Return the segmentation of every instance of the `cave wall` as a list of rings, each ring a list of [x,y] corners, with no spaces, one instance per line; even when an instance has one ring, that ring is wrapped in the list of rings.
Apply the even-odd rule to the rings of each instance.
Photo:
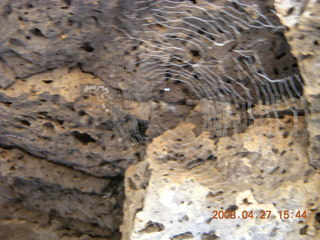
[[[320,85],[319,78],[319,63],[320,59],[319,54],[319,27],[320,19],[318,13],[320,6],[318,1],[275,1],[275,7],[283,24],[287,27],[287,31],[285,33],[292,50],[292,54],[298,59],[299,67],[306,84],[304,89],[304,93],[309,103],[309,106],[311,113],[308,117],[308,127],[310,135],[309,155],[311,164],[319,170],[320,165],[319,146],[320,148],[319,137],[319,83]]]
[[[319,175],[315,168],[319,168],[319,101],[319,60],[317,48],[319,40],[318,2],[312,1],[303,3],[294,1],[276,2],[275,7],[279,14],[279,19],[271,13],[273,1],[241,1],[246,4],[259,3],[260,8],[276,25],[282,23],[289,28],[283,33],[282,28],[272,31],[264,28],[243,32],[234,46],[210,48],[205,42],[207,56],[199,54],[190,44],[178,45],[184,51],[162,51],[159,59],[147,58],[152,49],[148,39],[157,40],[158,34],[142,34],[138,20],[127,17],[134,12],[134,1],[70,0],[2,0],[0,4],[0,232],[0,239],[84,239],[202,239],[245,239],[316,239],[319,235]],[[196,65],[200,62],[222,61],[219,74],[234,77],[235,65],[233,61],[222,60],[227,52],[250,45],[253,39],[264,39],[255,43],[255,50],[259,53],[263,69],[273,80],[291,75],[303,77],[304,85],[298,88],[296,97],[303,93],[310,107],[309,111],[304,111],[304,104],[294,100],[283,103],[262,101],[255,95],[251,105],[238,99],[247,95],[238,82],[230,84],[240,96],[235,101],[241,101],[242,109],[230,100],[221,101],[229,95],[222,92],[218,100],[199,94],[187,84],[176,81],[175,69],[159,68],[166,80],[156,84],[156,71],[145,71],[146,62],[160,65],[168,59],[182,70],[201,79],[201,74]],[[275,216],[268,220],[236,221],[211,219],[213,210],[219,209],[256,210],[307,210],[308,220],[283,221]],[[192,6],[207,6],[207,1],[186,2],[195,15],[200,13]],[[172,34],[165,27],[156,25],[151,30]],[[247,81],[248,88],[253,92],[256,86]],[[211,116],[214,127],[208,125],[207,116]],[[291,113],[292,108],[298,108],[298,117]],[[147,12],[141,11],[141,16],[149,16]],[[178,61],[176,55],[183,59],[182,63]],[[226,1],[215,1],[222,5]]]
[[[110,20],[115,12],[110,10],[115,8],[112,1],[1,1],[0,6],[1,15],[0,60],[0,89],[1,115],[0,131],[1,161],[0,165],[1,185],[1,216],[0,239],[120,239],[119,226],[122,222],[124,194],[123,174],[136,150],[127,144],[113,131],[113,122],[101,106],[102,102],[93,94],[86,92],[85,86],[104,86],[103,80],[92,74],[85,72],[84,68],[90,66],[91,71],[93,65],[106,66],[111,58],[100,54],[112,55],[112,51],[107,49],[110,38]]]

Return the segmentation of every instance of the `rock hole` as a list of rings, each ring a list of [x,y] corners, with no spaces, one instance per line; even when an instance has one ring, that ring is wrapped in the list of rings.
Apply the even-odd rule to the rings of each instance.
[[[44,80],[42,81],[46,84],[50,84],[54,81],[50,80]]]
[[[296,8],[292,7],[287,11],[287,16],[291,15],[295,9]]]
[[[160,30],[164,30],[166,28],[164,26],[160,24],[156,24],[156,27]]]
[[[186,167],[189,171],[190,170],[204,163],[204,162],[201,158],[197,158],[197,159],[191,161],[187,163]]]
[[[97,141],[88,134],[86,133],[81,133],[77,131],[73,131],[71,134],[72,136],[81,142],[81,143],[86,145],[91,142],[94,143]]]
[[[14,165],[10,167],[10,170],[15,170],[16,168],[16,166]]]
[[[10,105],[11,107],[12,102],[2,102],[3,104],[9,107]]]
[[[184,215],[179,221],[179,222],[188,221],[189,221],[189,217],[186,215]]]
[[[146,227],[138,232],[146,233],[159,232],[164,230],[164,225],[160,223],[156,222],[149,221],[145,226]]]
[[[180,240],[189,239],[193,239],[193,234],[190,232],[187,232],[183,233],[176,235],[169,239],[172,240]]]
[[[72,0],[64,0],[62,1],[68,5],[71,5],[72,4]]]
[[[247,198],[244,198],[243,201],[242,201],[244,205],[249,205],[253,203],[249,202]]]
[[[220,238],[215,234],[215,231],[210,231],[209,233],[205,233],[201,235],[201,240],[216,240]]]
[[[47,122],[43,124],[43,126],[49,129],[54,129],[54,125],[52,123],[48,122]]]
[[[84,110],[80,110],[78,113],[78,114],[80,117],[86,115],[86,112]]]
[[[87,52],[93,52],[94,50],[94,49],[92,46],[91,47],[89,42],[85,42],[80,48],[80,50],[83,50]]]
[[[33,35],[41,37],[45,37],[41,31],[41,30],[37,28],[34,28],[29,31],[33,34]]]
[[[289,136],[289,132],[287,131],[283,133],[283,138],[287,138]]]
[[[9,41],[9,43],[15,46],[21,47],[25,47],[25,45],[21,40],[13,38],[10,38]]]
[[[320,223],[320,212],[319,212],[315,214],[315,221],[318,223]]]
[[[64,120],[59,119],[55,120],[61,125],[65,124],[64,123]]]
[[[305,225],[305,226],[301,228],[299,232],[301,236],[302,235],[306,235],[307,234],[308,226],[309,225]]]
[[[20,124],[21,123],[26,126],[30,126],[31,125],[29,121],[25,120],[20,120]]]
[[[212,154],[210,154],[207,158],[206,160],[215,160],[218,158]]]
[[[138,189],[136,185],[131,178],[128,178],[128,184],[130,188],[134,190],[138,190]]]
[[[195,57],[199,57],[200,55],[199,51],[197,50],[190,50],[191,55]]]
[[[73,26],[75,22],[74,20],[70,19],[68,19],[66,23],[66,26],[69,27]]]
[[[225,210],[228,211],[236,211],[238,208],[238,206],[236,205],[231,205]]]
[[[198,30],[197,33],[201,35],[205,35],[205,32],[203,31],[207,31],[203,28],[200,29],[202,30]]]

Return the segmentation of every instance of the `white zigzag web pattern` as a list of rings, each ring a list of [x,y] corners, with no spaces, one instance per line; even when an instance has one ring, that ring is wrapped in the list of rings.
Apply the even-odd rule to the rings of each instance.
[[[139,46],[139,51],[132,56],[137,58],[137,70],[130,81],[131,87],[130,91],[123,92],[123,98],[140,103],[143,118],[153,122],[152,127],[153,135],[158,136],[170,128],[168,122],[163,122],[158,118],[151,102],[154,100],[154,90],[171,82],[177,82],[185,85],[199,100],[203,118],[201,132],[212,133],[213,137],[223,137],[229,135],[232,128],[231,136],[242,132],[243,128],[260,119],[259,123],[263,126],[263,118],[274,118],[278,120],[280,126],[285,125],[278,113],[285,113],[293,116],[296,123],[299,115],[308,115],[307,108],[302,92],[303,82],[300,76],[296,74],[276,79],[270,78],[264,68],[256,48],[263,46],[265,39],[260,37],[238,48],[236,47],[244,32],[268,31],[273,32],[281,31],[282,27],[274,23],[262,13],[256,5],[246,4],[236,0],[230,0],[224,5],[218,5],[203,1],[199,5],[188,1],[161,0],[157,1],[135,1],[135,8],[126,16],[132,24],[132,29],[128,31],[115,26],[132,46]],[[176,157],[171,157],[173,169],[178,173],[187,169],[192,169],[194,173],[203,174],[197,167],[205,162],[205,156],[211,155],[208,149],[203,150],[199,149],[198,138],[188,142],[167,140]],[[123,121],[126,117],[125,110],[120,106],[110,106],[114,119]],[[126,126],[119,126],[120,134],[125,135],[132,131],[139,123],[133,118]],[[163,91],[170,91],[170,87],[165,87]],[[257,109],[254,105],[265,106]],[[183,155],[179,161],[179,154]],[[177,135],[176,139],[182,137]]]

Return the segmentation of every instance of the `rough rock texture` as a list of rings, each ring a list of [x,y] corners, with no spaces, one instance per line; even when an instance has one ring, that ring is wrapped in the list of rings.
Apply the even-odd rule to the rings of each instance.
[[[281,122],[263,113],[266,106],[256,105],[254,109],[256,113],[261,109],[264,120],[256,120],[242,133],[237,133],[230,137],[212,138],[212,135],[197,131],[198,124],[181,124],[154,139],[147,149],[146,162],[129,168],[126,175],[126,188],[125,219],[122,226],[123,238],[144,240],[155,239],[242,239],[319,239],[319,175],[313,167],[318,167],[318,129],[318,102],[313,94],[319,90],[317,64],[319,58],[315,46],[317,46],[319,25],[316,12],[319,12],[316,1],[307,1],[309,5],[300,1],[294,2],[300,9],[288,7],[283,21],[285,25],[297,27],[293,31],[296,35],[300,30],[313,31],[310,39],[302,37],[297,45],[292,47],[304,72],[303,76],[306,84],[304,92],[310,105],[310,114],[306,111],[307,117],[291,118],[288,114],[288,105],[283,108]],[[264,209],[272,212],[270,220],[257,219],[241,220],[241,214],[244,210],[254,212],[254,219]],[[212,219],[214,210],[236,210],[240,219]],[[231,113],[235,110],[222,103],[214,102],[221,105],[219,113]],[[194,119],[203,108],[198,105],[186,119]],[[294,216],[300,210],[308,212],[308,219],[299,219]],[[278,211],[290,211],[289,220],[281,219]],[[306,13],[305,23],[296,17],[309,8],[310,14]],[[235,121],[237,117],[226,117],[228,123]],[[277,10],[280,5],[293,1],[278,1]],[[268,106],[271,113],[273,107],[279,110],[279,106]],[[310,134],[306,134],[306,121]],[[142,183],[150,178],[148,185]],[[144,174],[151,170],[151,176]],[[294,42],[299,40],[288,38]]]
[[[185,118],[201,99],[212,98],[222,98],[237,102],[242,105],[257,103],[259,91],[264,96],[269,87],[258,84],[261,79],[252,80],[248,77],[236,82],[230,81],[230,77],[235,78],[240,64],[244,69],[244,76],[253,69],[246,69],[246,61],[256,61],[260,72],[264,71],[272,80],[299,73],[296,62],[290,53],[280,29],[275,26],[280,22],[267,10],[273,6],[271,1],[266,1],[260,6],[262,12],[272,19],[273,23],[263,22],[267,27],[259,26],[251,29],[238,27],[242,34],[237,34],[236,41],[232,41],[225,47],[216,46],[212,47],[204,31],[213,31],[204,23],[197,23],[199,29],[192,29],[188,31],[181,31],[180,36],[172,36],[183,42],[169,42],[179,46],[183,51],[165,51],[157,57],[150,57],[146,51],[152,52],[149,42],[143,39],[152,37],[156,41],[162,37],[150,34],[150,30],[161,31],[168,35],[172,26],[165,28],[160,25],[153,26],[145,35],[142,30],[143,24],[137,17],[134,22],[126,16],[135,10],[131,1],[68,1],[56,0],[48,1],[17,0],[17,1],[1,1],[1,29],[0,50],[1,54],[0,65],[1,75],[0,86],[6,88],[19,79],[54,68],[79,66],[84,71],[92,73],[107,84],[111,105],[123,111],[123,117],[116,114],[121,126],[134,133],[132,138],[140,143],[159,135],[164,131],[174,127]],[[208,77],[196,64],[202,61],[206,64],[220,63],[209,67],[214,69],[213,86],[193,87],[193,80],[200,79],[202,85],[206,81],[201,79]],[[202,52],[194,44],[188,43],[190,33],[197,30],[196,37],[203,41]],[[245,57],[232,49],[252,51],[251,45],[260,56],[259,61],[252,55]],[[189,10],[202,17],[206,17],[205,11],[197,11],[188,0]],[[158,65],[171,64],[170,68],[159,67],[154,71],[146,63]],[[180,72],[184,72],[183,76],[190,75],[195,79],[188,80],[182,79]],[[228,91],[231,86],[238,95],[231,97]],[[218,84],[214,73],[219,72],[222,83]],[[173,67],[178,58],[184,59],[177,68]],[[133,110],[125,109],[130,107],[142,109],[140,114]],[[131,34],[135,39],[128,41],[127,34]],[[248,99],[247,87],[250,91],[250,95],[255,100]],[[236,20],[225,16],[227,22]],[[302,87],[295,83],[297,90],[301,91]],[[175,18],[174,14],[168,14],[167,18]],[[163,74],[166,80],[158,82]],[[261,101],[270,102],[265,96]],[[225,27],[230,28],[229,24],[221,23]],[[230,57],[226,58],[227,53],[233,53]],[[241,5],[234,4],[237,8],[241,9]],[[256,21],[255,16],[251,16],[252,21]],[[124,99],[134,102],[128,104]],[[225,129],[232,129],[229,124]],[[243,101],[240,96],[246,96]],[[185,23],[180,27],[186,27]],[[224,85],[230,84],[229,88]],[[169,63],[164,61],[170,59]],[[256,87],[260,88],[257,92]]]
[[[307,137],[304,120],[305,108],[302,92],[305,91],[313,113],[317,112],[316,88],[312,85],[308,60],[313,51],[297,56],[305,80],[301,82],[298,66],[282,33],[279,20],[269,11],[273,1],[242,0],[243,5],[236,1],[214,1],[220,6],[226,6],[215,13],[217,9],[208,7],[212,1],[182,1],[184,13],[161,12],[171,21],[167,26],[157,14],[159,9],[166,9],[166,1],[137,10],[133,0],[1,0],[0,6],[0,239],[11,240],[51,239],[74,240],[104,239],[108,240],[121,239],[120,224],[123,239],[232,239],[236,235],[248,239],[309,239],[319,237],[319,216],[318,175],[307,163]],[[212,210],[236,208],[240,209],[307,210],[309,218],[300,222],[270,219],[255,227],[255,222],[221,220],[217,223],[210,219]],[[319,128],[313,114],[308,119],[312,165],[317,166],[316,143]],[[249,4],[258,3],[262,13],[267,15],[271,22],[263,18]],[[212,44],[225,38],[231,42],[225,47]],[[222,29],[208,26],[209,19],[213,17]],[[267,83],[266,77],[283,80],[280,84]],[[205,18],[204,23],[189,19],[184,15]],[[191,43],[197,36],[201,44]],[[174,24],[179,17],[184,20],[180,23]],[[175,36],[174,27],[181,28]],[[233,33],[225,35],[224,28]],[[145,26],[144,17],[150,17]],[[298,45],[294,53],[303,48]],[[170,0],[168,5],[178,3]],[[234,16],[227,14],[230,9]]]
[[[19,148],[35,156],[78,169],[93,175],[105,177],[116,176],[122,173],[128,164],[126,160],[132,153],[129,147],[113,134],[112,121],[102,108],[97,98],[83,91],[84,86],[91,84],[100,85],[102,81],[90,75],[82,73],[78,68],[72,69],[68,74],[68,68],[59,69],[40,74],[18,82],[11,88],[1,93],[1,120],[0,139],[3,146]]]
[[[128,199],[125,206],[125,221],[122,227],[125,239],[203,239],[317,239],[319,235],[319,174],[315,174],[313,168],[309,166],[305,145],[301,145],[302,140],[306,137],[304,133],[305,123],[301,118],[297,131],[293,131],[292,127],[293,123],[292,117],[288,117],[284,120],[290,123],[284,127],[276,121],[271,119],[265,120],[262,126],[257,122],[249,127],[248,131],[235,137],[228,137],[212,140],[206,134],[195,136],[192,130],[196,127],[191,124],[181,124],[176,129],[169,131],[155,139],[148,148],[146,160],[151,171],[151,175],[147,189],[142,179],[149,179],[142,171],[128,171],[126,183],[126,195]],[[228,210],[237,210],[238,216],[245,210],[254,212],[254,219],[212,219],[214,210]],[[270,219],[255,219],[261,215],[260,210],[268,210],[272,212]],[[278,211],[290,210],[290,220],[280,219]],[[294,216],[299,210],[308,212],[308,219],[299,219]],[[131,215],[135,215],[134,223],[131,227],[126,221],[131,222]],[[141,206],[141,198],[145,200]]]
[[[82,84],[100,84],[100,80],[88,74],[84,74],[78,68],[68,71],[67,67],[32,76],[24,81],[20,81],[1,93],[1,150],[0,157],[1,193],[1,235],[1,239],[18,239],[20,234],[25,231],[30,232],[30,239],[69,239],[92,239],[88,236],[104,239],[119,239],[118,228],[122,220],[122,203],[124,199],[122,179],[122,174],[129,161],[125,161],[128,154],[124,145],[119,142],[119,138],[114,136],[112,130],[106,128],[104,123],[108,120],[94,97],[85,95],[80,91]],[[21,232],[11,233],[16,227],[21,228]],[[37,214],[40,215],[39,223]]]
[[[275,5],[276,9],[279,13],[279,16],[282,22],[287,28],[285,34],[292,49],[292,52],[297,58],[301,73],[305,80],[305,84],[304,92],[310,106],[309,106],[311,113],[308,117],[308,127],[310,134],[310,144],[309,149],[310,163],[316,168],[320,169],[320,105],[320,34],[320,18],[319,13],[320,9],[320,5],[319,1],[291,1],[293,0],[279,1],[275,0]]]

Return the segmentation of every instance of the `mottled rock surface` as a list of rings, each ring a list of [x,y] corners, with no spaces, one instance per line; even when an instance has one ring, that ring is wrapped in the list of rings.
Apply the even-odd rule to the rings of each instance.
[[[306,85],[305,84],[304,92],[310,106],[311,113],[308,118],[308,126],[310,134],[310,144],[309,149],[310,163],[316,168],[320,169],[320,106],[320,36],[320,18],[319,13],[320,9],[320,5],[319,1],[291,1],[293,0],[279,1],[275,0],[275,6],[279,14],[279,16],[283,24],[288,27],[285,33],[289,43],[291,46],[293,55],[295,55],[298,61],[302,76],[304,77]]]
[[[103,125],[107,120],[94,97],[85,95],[86,100],[80,100],[84,96],[80,89],[83,84],[98,84],[102,82],[91,75],[82,73],[78,68],[70,70],[63,68],[32,76],[26,80],[17,82],[10,88],[1,93],[1,147],[0,159],[1,193],[1,239],[32,239],[119,239],[118,227],[122,220],[122,203],[124,199],[122,177],[123,172],[129,162],[125,160],[128,154],[110,129],[106,129]],[[25,237],[22,232],[29,232]],[[21,230],[12,232],[16,228]],[[80,104],[78,109],[75,103]]]
[[[318,65],[316,53],[309,44],[317,45],[317,19],[303,14],[305,9],[316,12],[317,2],[311,0],[308,5],[297,3],[299,8],[288,11],[295,14],[290,23],[297,34],[301,31],[314,32],[313,38],[293,37],[292,50],[298,61],[304,79],[302,81],[296,60],[291,54],[278,18],[269,11],[273,1],[244,0],[240,2],[215,1],[218,7],[209,7],[210,0],[182,1],[181,13],[163,12],[164,16],[172,21],[167,24],[157,14],[159,9],[166,9],[166,2],[137,9],[134,0],[1,0],[0,8],[0,239],[11,240],[77,240],[114,240],[123,239],[165,239],[232,239],[236,235],[250,239],[311,239],[319,236],[319,175],[310,167],[306,153],[308,147],[312,166],[318,166],[316,143],[319,137],[316,71],[309,66]],[[277,218],[268,220],[256,227],[254,222],[219,220],[218,224],[210,219],[212,210],[227,209],[235,205],[239,209],[306,210],[309,216],[308,220],[287,222]],[[303,91],[311,107],[308,122],[310,145],[304,119],[305,107]],[[264,19],[250,4],[258,3],[261,10],[271,21]],[[210,18],[216,19],[221,28],[207,26]],[[271,79],[286,79],[284,85],[265,82]],[[224,47],[214,44],[224,39],[231,41]],[[200,17],[207,21],[189,20],[190,15]],[[179,24],[175,22],[179,17],[184,20]],[[181,29],[176,35],[175,26]],[[231,33],[225,35],[224,27]],[[234,16],[227,14],[230,9]],[[148,18],[146,26],[144,17]]]
[[[306,152],[306,145],[301,144],[302,140],[307,137],[304,133],[305,123],[302,117],[295,132],[292,128],[293,122],[291,116],[284,119],[290,123],[284,127],[276,121],[271,119],[265,120],[262,126],[258,121],[249,127],[248,131],[238,136],[221,138],[217,140],[211,140],[206,134],[195,136],[192,130],[196,127],[191,124],[183,124],[157,138],[149,145],[146,160],[151,171],[151,176],[147,188],[139,184],[142,179],[149,179],[138,171],[134,172],[138,177],[129,172],[127,176],[127,195],[125,220],[123,227],[127,239],[200,239],[233,239],[317,239],[319,232],[319,176],[308,163],[308,158]],[[237,219],[212,219],[214,210],[218,211],[237,210]],[[242,215],[244,211],[253,211],[254,215],[253,219],[243,219]],[[299,210],[306,211],[308,215],[307,219],[294,217]],[[279,211],[290,211],[290,220],[280,218]],[[129,229],[126,220],[135,212],[134,224]],[[261,211],[271,211],[270,219],[259,219],[262,215]],[[144,204],[139,206],[141,199],[141,193],[144,193]]]
[[[200,134],[198,124],[181,124],[154,139],[147,149],[146,164],[129,168],[126,177],[126,196],[130,199],[125,202],[125,218],[122,230],[124,239],[137,239],[141,240],[158,239],[164,240],[171,239],[251,239],[319,239],[319,173],[314,169],[318,163],[317,133],[320,128],[317,124],[318,104],[314,97],[310,99],[307,95],[320,89],[317,83],[317,64],[307,63],[307,59],[319,60],[317,52],[312,45],[317,45],[318,34],[317,9],[316,1],[278,1],[280,6],[292,2],[296,4],[287,8],[283,22],[290,27],[294,26],[298,29],[313,29],[310,39],[302,37],[299,45],[291,47],[301,54],[307,49],[310,56],[299,58],[300,54],[296,54],[299,64],[306,69],[304,75],[305,86],[304,92],[311,107],[306,113],[306,117],[292,118],[287,103],[273,106],[257,105],[252,109],[266,119],[256,120],[240,134],[230,127],[237,123],[237,111],[224,103],[215,102],[220,113],[230,113],[223,120],[227,123],[233,135],[229,137],[212,138],[212,135]],[[238,219],[211,219],[214,211],[237,210]],[[203,110],[204,106],[199,104],[187,118],[187,122],[192,122]],[[273,108],[279,109],[280,122],[269,114],[265,114],[269,107],[270,114]],[[253,211],[255,219],[241,220],[243,211]],[[261,211],[271,211],[271,218],[266,220],[258,219],[261,215]],[[305,219],[297,218],[295,214],[299,211],[306,211],[309,216]],[[309,7],[310,15],[306,14],[305,25],[298,18]],[[280,218],[279,212],[288,210],[290,214],[288,220]],[[144,180],[150,178],[148,186],[139,184]],[[151,171],[151,176],[143,176],[147,170]],[[305,132],[308,125],[310,136]],[[306,108],[305,102],[299,107]],[[135,216],[132,224],[131,216]]]

